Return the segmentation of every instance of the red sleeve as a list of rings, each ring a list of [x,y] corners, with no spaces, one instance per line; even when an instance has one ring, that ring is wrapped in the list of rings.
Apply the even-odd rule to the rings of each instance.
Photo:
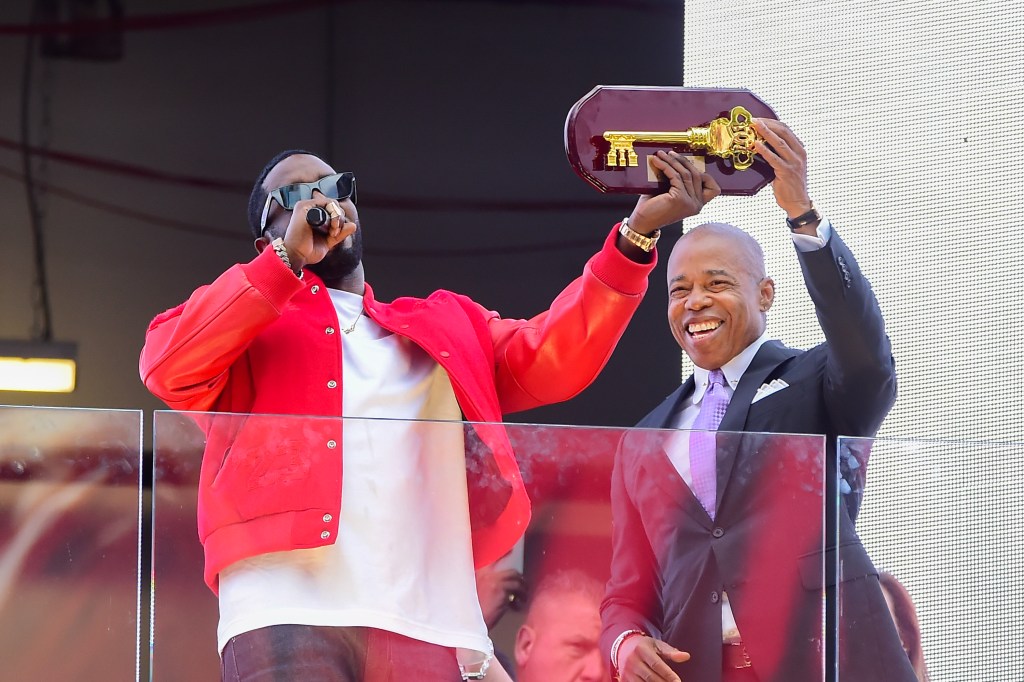
[[[621,253],[615,245],[617,234],[617,225],[606,240],[602,249],[588,261],[582,274],[557,296],[548,310],[528,320],[501,319],[495,315],[489,324],[495,354],[497,387],[503,414],[570,399],[590,385],[604,367],[646,291],[649,274],[656,264],[656,257],[649,263],[636,263]]]
[[[211,284],[195,291],[188,301],[156,317],[149,326],[140,359],[140,376],[149,390],[173,409],[206,410],[211,408],[225,385],[230,367],[241,355],[255,336],[280,316],[280,312],[293,295],[302,289],[303,283],[281,261],[271,249],[266,249],[248,264],[233,266]]]

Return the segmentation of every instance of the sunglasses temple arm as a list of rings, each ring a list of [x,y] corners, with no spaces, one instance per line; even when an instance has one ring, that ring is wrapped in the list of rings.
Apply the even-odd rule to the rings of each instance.
[[[273,198],[273,193],[269,193],[267,197],[263,211],[261,217],[260,223],[260,227],[261,233],[266,230],[266,222],[268,217],[270,205]]]

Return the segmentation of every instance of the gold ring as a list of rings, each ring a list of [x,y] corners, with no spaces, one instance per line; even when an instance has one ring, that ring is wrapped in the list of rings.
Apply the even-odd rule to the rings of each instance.
[[[326,209],[329,214],[332,218],[336,218],[342,215],[340,208],[336,202],[332,201],[326,205]]]

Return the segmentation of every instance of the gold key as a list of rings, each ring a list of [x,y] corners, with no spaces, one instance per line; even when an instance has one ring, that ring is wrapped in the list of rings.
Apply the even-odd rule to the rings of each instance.
[[[635,142],[650,142],[685,145],[694,150],[704,151],[708,154],[732,160],[733,166],[738,170],[745,170],[752,165],[754,157],[754,142],[760,138],[751,125],[752,116],[742,105],[731,108],[729,119],[719,118],[713,120],[706,126],[696,126],[680,132],[628,131],[607,131],[603,133],[604,139],[610,142],[611,146],[606,158],[608,167],[638,166],[638,158],[633,146]]]

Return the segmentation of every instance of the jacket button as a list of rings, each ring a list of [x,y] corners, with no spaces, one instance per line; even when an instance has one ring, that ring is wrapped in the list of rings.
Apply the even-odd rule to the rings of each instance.
[[[327,387],[331,389],[333,389],[337,387],[337,382],[334,380],[329,380],[327,383]]]
[[[335,449],[337,444],[336,441],[332,439],[327,442],[327,447],[330,449]]]
[[[322,519],[324,523],[328,523],[332,521],[333,517],[330,513],[327,513],[323,515]]]
[[[450,357],[450,353],[447,351],[442,351],[438,354],[442,357],[446,358]]]
[[[332,327],[328,327],[324,330],[326,334],[330,335],[335,333],[335,329]]]
[[[714,603],[718,603],[720,599],[720,596],[718,592],[712,592],[711,597],[711,602]]]
[[[311,293],[314,294],[318,293],[319,289],[319,285],[313,285],[311,288]]]
[[[724,531],[725,530],[720,527],[715,527],[712,532],[712,536],[716,538],[720,538],[724,535]]]
[[[325,530],[320,534],[321,539],[328,539],[330,536],[330,532]]]

